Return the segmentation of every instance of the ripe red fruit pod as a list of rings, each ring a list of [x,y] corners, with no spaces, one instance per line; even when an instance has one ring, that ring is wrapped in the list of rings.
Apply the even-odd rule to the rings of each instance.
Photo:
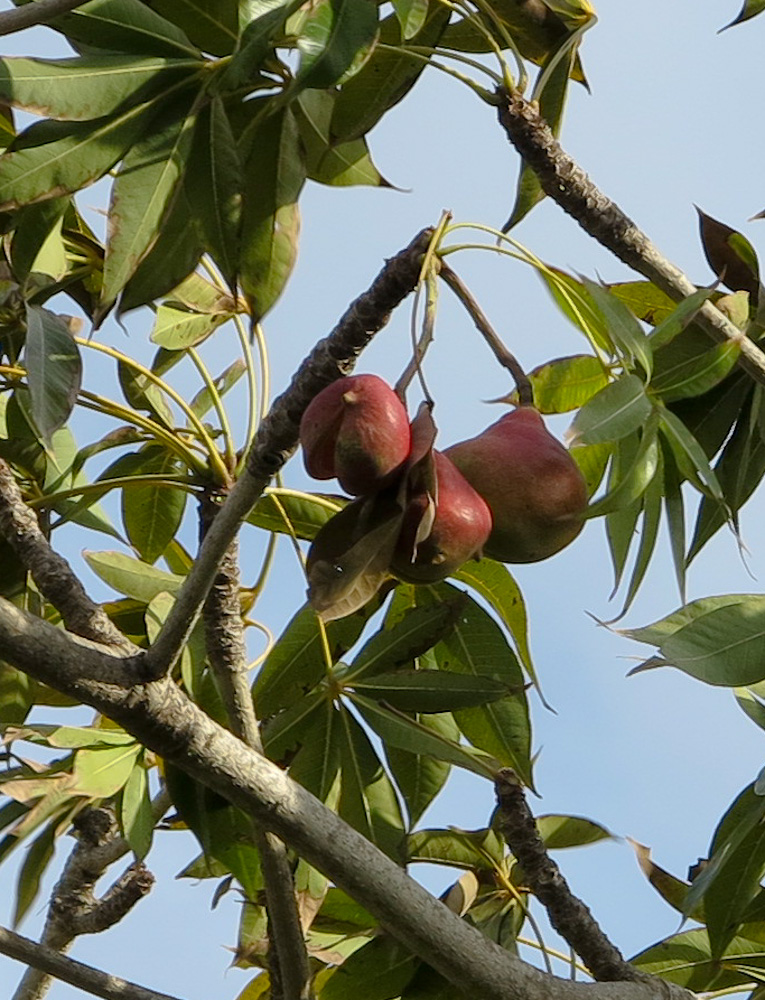
[[[493,528],[484,549],[485,554],[502,562],[521,563],[544,560],[566,546],[581,532],[588,501],[586,483],[576,463],[564,446],[549,433],[539,412],[531,406],[522,406],[504,416],[477,436],[446,449],[445,453],[488,504],[492,512]]]
[[[410,455],[411,439],[408,416],[400,399],[386,382],[377,376],[366,374],[341,378],[323,389],[312,401],[305,411],[300,424],[300,435],[306,469],[316,480],[337,477],[342,487],[351,495],[366,495],[376,492],[390,483]]]
[[[432,583],[448,577],[470,558],[478,558],[492,528],[491,512],[485,502],[444,454],[434,450],[429,458],[432,462],[430,473],[434,487],[433,491],[415,486],[405,509],[402,529],[391,564],[391,570],[403,581],[413,583]]]

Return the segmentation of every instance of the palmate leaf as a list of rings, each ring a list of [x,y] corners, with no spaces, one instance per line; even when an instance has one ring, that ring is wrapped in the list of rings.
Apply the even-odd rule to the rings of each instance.
[[[25,859],[19,870],[17,881],[16,900],[14,909],[13,926],[17,927],[20,923],[37,897],[41,881],[50,861],[53,857],[58,824],[58,820],[53,820],[38,836],[27,849]]]
[[[610,336],[617,348],[620,355],[629,361],[631,365],[640,365],[647,379],[650,380],[653,368],[652,345],[637,319],[625,304],[605,287],[584,277],[583,282],[597,306],[605,317]]]
[[[185,508],[187,495],[184,490],[160,483],[148,483],[123,487],[121,501],[123,522],[129,540],[143,560],[151,565],[161,556],[178,530]],[[138,462],[134,467],[134,475],[159,475],[176,476],[181,470],[177,458],[159,446],[149,446],[138,453]]]
[[[385,743],[385,753],[388,764],[396,784],[404,800],[409,819],[409,829],[413,828],[443,787],[451,771],[451,764],[426,753],[416,753]],[[414,715],[414,720],[419,726],[433,731],[439,736],[455,745],[459,744],[460,733],[451,713]]]
[[[49,60],[14,57],[0,60],[0,98],[26,111],[60,120],[84,121],[108,116],[130,104],[136,104],[173,85],[184,77],[190,77],[204,65],[200,59],[139,58],[121,55],[96,55],[62,60]]]
[[[0,156],[0,187],[2,200],[0,210],[14,209],[22,205],[76,191],[95,181],[110,169],[148,128],[154,109],[153,102],[133,106],[115,117],[82,123],[62,123],[47,121],[33,125],[19,137],[12,150]]]
[[[257,120],[244,139],[250,150],[243,170],[249,182],[245,185],[242,220],[240,271],[242,287],[249,301],[254,322],[259,322],[277,300],[285,286],[296,260],[299,228],[299,215],[297,200],[306,178],[304,157],[294,113],[287,106]]]
[[[507,686],[495,678],[454,674],[439,670],[401,670],[394,673],[377,674],[368,680],[355,680],[352,685],[356,691],[372,699],[384,702],[399,710],[424,713],[450,712],[456,709],[471,707],[497,700],[507,694]]]
[[[141,56],[154,55],[181,58],[192,56],[201,57],[201,53],[177,26],[154,12],[141,0],[91,0],[86,5],[47,22],[47,26],[63,33],[73,44],[76,49],[79,43],[88,48],[99,48],[114,52],[130,53]]]
[[[641,498],[657,473],[660,459],[660,450],[657,431],[659,424],[658,413],[652,413],[645,425],[639,443],[629,464],[620,465],[618,480],[611,484],[605,495],[592,502],[587,511],[587,517],[594,517],[613,512],[628,507]]]
[[[145,0],[148,6],[183,31],[189,39],[205,51],[217,56],[227,55],[233,51],[239,35],[239,0]]]
[[[104,265],[100,315],[112,305],[157,239],[185,168],[194,120],[193,106],[187,106],[182,113],[163,124],[157,122],[148,135],[137,142],[126,155],[113,185],[109,215],[109,228]]]
[[[115,590],[146,604],[163,591],[176,594],[184,580],[183,576],[166,572],[120,552],[104,552],[83,552],[85,560],[96,575]]]
[[[422,961],[402,944],[385,934],[380,934],[351,954],[332,974],[325,982],[321,990],[321,1000],[357,1000],[361,995],[367,1000],[388,1000],[392,997],[398,997],[414,975]]]
[[[661,977],[695,992],[710,990],[729,989],[736,986],[746,987],[751,981],[751,975],[735,970],[735,959],[739,958],[753,966],[765,968],[765,950],[760,942],[734,937],[725,950],[722,963],[712,956],[707,929],[697,929],[676,934],[647,949],[630,959],[630,963],[640,970]]]
[[[477,830],[464,830],[456,828],[418,830],[407,838],[407,856],[409,861],[434,863],[469,870],[497,871],[500,867],[506,852],[504,842],[494,829],[490,827]]]
[[[570,447],[616,441],[642,428],[652,411],[653,405],[645,390],[643,382],[637,375],[628,374],[607,385],[594,395],[578,412],[567,434],[568,442]]]
[[[608,372],[602,361],[593,355],[581,354],[554,359],[528,372],[534,395],[534,405],[542,414],[564,413],[581,407],[609,382]]]

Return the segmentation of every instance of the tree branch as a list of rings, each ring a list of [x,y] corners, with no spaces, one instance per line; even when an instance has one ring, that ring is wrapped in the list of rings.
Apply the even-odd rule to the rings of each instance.
[[[462,991],[485,1000],[619,1000],[693,1000],[690,992],[658,979],[645,983],[579,983],[551,977],[507,952],[449,910],[409,876],[399,866],[271,762],[255,753],[227,730],[218,725],[187,698],[176,684],[166,678],[129,690],[94,678],[94,663],[83,662],[97,655],[48,623],[27,614],[0,597],[0,643],[5,659],[31,676],[90,705],[124,727],[149,748],[202,782],[276,834],[376,917],[383,927]],[[45,646],[46,656],[30,655],[30,650]]]
[[[510,141],[536,174],[544,191],[586,231],[625,263],[647,278],[676,302],[697,291],[696,287],[684,273],[658,251],[650,240],[620,208],[593,184],[586,174],[562,148],[536,107],[514,92],[510,95],[500,90],[499,120]],[[760,384],[765,384],[765,354],[710,302],[705,302],[694,319],[710,337],[719,342],[735,342],[740,348],[739,364]]]
[[[0,13],[0,36],[10,34],[38,24],[43,24],[62,14],[66,13],[84,4],[88,0],[33,0],[20,8]]]
[[[61,614],[67,629],[71,632],[104,644],[119,647],[130,653],[139,652],[113,624],[101,607],[91,600],[66,559],[54,551],[40,527],[35,513],[26,505],[10,468],[4,460],[0,459],[0,532],[13,548],[22,563],[28,570],[41,593]]]
[[[207,655],[233,731],[251,748],[262,755],[263,747],[248,679],[244,631],[240,606],[240,582],[237,539],[233,540],[227,549],[212,587],[203,606],[203,617]],[[253,823],[254,838],[260,854],[265,891],[271,949],[269,956],[272,1000],[309,1000],[312,996],[310,965],[296,900],[292,870],[284,843],[276,836]],[[220,508],[214,497],[207,497],[200,506],[200,535],[204,538]]]
[[[78,840],[65,865],[61,876],[53,891],[41,940],[43,946],[61,952],[65,951],[79,934],[101,932],[118,922],[153,885],[153,875],[140,863],[131,865],[99,900],[94,896],[93,887],[109,866],[129,852],[129,844],[118,834],[112,813],[107,808],[89,808],[73,822]],[[48,972],[32,963],[22,978],[12,1000],[39,1000],[46,995],[51,983],[51,977]],[[153,816],[158,819],[166,812],[170,801],[166,792],[161,792],[152,803]]]
[[[301,364],[287,389],[275,401],[260,427],[249,454],[246,468],[221,507],[207,534],[194,563],[161,630],[144,660],[144,680],[156,679],[170,669],[188,637],[215,576],[220,562],[244,519],[273,475],[283,466],[297,445],[300,419],[309,402],[322,388],[351,371],[360,352],[386,323],[392,310],[416,287],[423,255],[428,246],[432,230],[426,229],[419,233],[407,247],[388,260],[368,290],[354,301],[328,336],[319,342]]]
[[[522,786],[512,769],[505,768],[498,773],[495,782],[499,811],[498,815],[499,827],[511,851],[523,869],[526,884],[545,907],[552,926],[579,955],[595,979],[601,981],[626,981],[645,982],[651,979],[631,966],[604,933],[585,904],[573,894],[555,862],[549,857],[525,798]]]
[[[168,994],[156,992],[62,955],[53,949],[32,941],[5,928],[0,927],[0,952],[16,960],[72,985],[76,988],[106,1000],[178,1000]]]

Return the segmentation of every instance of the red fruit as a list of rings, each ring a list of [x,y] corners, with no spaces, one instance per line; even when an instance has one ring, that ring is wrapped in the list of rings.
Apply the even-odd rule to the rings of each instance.
[[[446,454],[489,505],[493,519],[493,529],[484,549],[485,554],[502,562],[521,563],[546,559],[569,544],[582,530],[588,499],[585,481],[577,465],[563,445],[548,432],[538,411],[531,407],[520,407],[506,415],[477,436],[446,449]]]
[[[409,456],[411,441],[409,422],[403,403],[386,382],[374,375],[358,375],[342,378],[330,384],[314,398],[305,411],[299,428],[306,470],[315,479],[337,478],[348,493],[355,495],[371,494],[389,484]]]
[[[391,566],[392,571],[404,581],[414,583],[432,583],[443,579],[451,574],[470,558],[478,558],[492,527],[491,512],[484,501],[443,453],[433,450],[437,496],[433,498],[424,490],[415,492],[408,502],[404,516],[404,523]],[[418,542],[416,536],[427,533],[423,540]]]

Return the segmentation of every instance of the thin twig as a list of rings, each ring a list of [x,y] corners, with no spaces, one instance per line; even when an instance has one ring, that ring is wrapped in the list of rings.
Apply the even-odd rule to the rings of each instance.
[[[606,936],[584,903],[573,894],[555,862],[549,857],[525,798],[521,783],[512,769],[502,769],[494,780],[499,808],[498,819],[499,827],[510,849],[522,868],[526,884],[545,907],[552,926],[580,956],[595,979],[599,981],[625,981],[642,982],[650,978],[634,969]]]
[[[40,592],[61,614],[67,629],[75,634],[133,653],[138,651],[113,624],[101,607],[91,600],[66,559],[55,552],[41,529],[35,514],[25,503],[11,469],[4,460],[0,459],[0,533],[13,548],[21,562],[31,574]]]
[[[500,90],[499,120],[510,141],[536,174],[544,191],[586,231],[625,263],[647,278],[676,302],[696,292],[697,288],[683,272],[659,252],[657,247],[617,205],[595,186],[584,171],[562,148],[536,107],[515,91],[510,95]],[[717,342],[733,342],[740,347],[739,363],[759,384],[765,384],[765,354],[710,302],[705,302],[694,320]]]
[[[428,246],[432,230],[426,229],[419,233],[409,245],[386,263],[368,290],[353,302],[331,333],[317,344],[300,366],[286,391],[276,399],[259,429],[250,451],[245,469],[221,507],[205,538],[194,564],[160,632],[144,659],[144,679],[150,680],[163,675],[172,667],[189,635],[224,555],[244,519],[274,474],[283,466],[297,445],[300,418],[307,405],[322,388],[351,371],[359,354],[386,323],[392,310],[414,289],[419,278],[421,259]]]
[[[34,0],[17,9],[0,13],[0,36],[10,34],[38,24],[43,24],[84,4],[88,0]]]
[[[233,732],[258,753],[263,754],[263,747],[248,680],[246,650],[239,595],[240,583],[237,539],[228,547],[203,607],[206,650]],[[260,854],[272,950],[269,955],[273,1000],[308,1000],[312,997],[310,965],[298,911],[290,862],[284,842],[253,821],[254,840]],[[200,506],[200,534],[203,539],[221,508],[213,495]]]
[[[465,307],[499,363],[510,372],[516,384],[520,406],[533,406],[534,402],[532,385],[524,370],[515,357],[505,346],[493,328],[470,291],[455,272],[442,259],[440,267],[440,274]]]
[[[62,955],[55,950],[17,934],[8,929],[0,927],[0,952],[20,962],[40,970],[53,977],[104,1000],[178,1000],[178,998],[146,988]]]

